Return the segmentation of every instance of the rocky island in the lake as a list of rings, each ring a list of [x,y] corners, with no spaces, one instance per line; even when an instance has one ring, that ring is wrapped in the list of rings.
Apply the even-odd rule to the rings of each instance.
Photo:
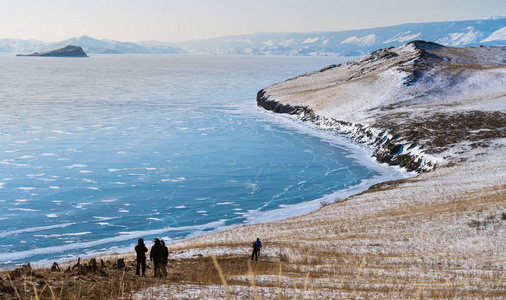
[[[18,56],[28,56],[49,57],[88,57],[88,56],[81,47],[78,46],[68,45],[67,46],[50,51],[40,53],[36,52],[32,54],[26,54],[28,55],[21,54],[16,55]]]

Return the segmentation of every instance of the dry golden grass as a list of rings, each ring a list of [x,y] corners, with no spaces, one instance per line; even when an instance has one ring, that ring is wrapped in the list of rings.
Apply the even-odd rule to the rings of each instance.
[[[323,299],[360,298],[400,299],[497,298],[506,298],[504,238],[506,231],[506,188],[504,174],[504,164],[498,163],[494,171],[488,164],[473,166],[477,169],[460,166],[441,169],[414,178],[388,184],[379,185],[363,194],[352,197],[344,202],[328,205],[311,214],[278,222],[241,227],[228,231],[171,245],[173,251],[200,251],[204,255],[217,252],[225,248],[227,252],[243,252],[243,260],[247,260],[250,241],[257,236],[261,236],[265,246],[259,263],[254,271],[261,298],[278,298],[289,299],[302,297]],[[244,269],[223,262],[222,269],[232,294],[239,295],[242,287],[247,290],[249,280]],[[229,256],[219,258],[220,264],[225,258]],[[214,245],[206,245],[212,240]]]
[[[167,278],[136,277],[133,255],[126,256],[126,270],[117,270],[111,261],[97,269],[75,268],[69,273],[51,272],[47,269],[7,271],[1,273],[0,298],[7,299],[263,299],[497,299],[506,298],[504,237],[506,233],[506,166],[489,159],[479,160],[468,164],[443,168],[408,179],[378,185],[365,192],[338,203],[329,204],[310,214],[275,222],[241,227],[168,245],[171,252]],[[264,246],[258,261],[250,262],[251,242],[260,236]],[[152,269],[148,269],[147,275],[152,277]]]
[[[103,265],[98,264],[97,268],[93,268],[91,261],[81,262],[66,266],[68,269],[63,268],[58,271],[47,268],[32,269],[28,265],[12,270],[0,272],[0,299],[117,299],[128,298],[134,291],[145,289],[151,286],[159,285],[162,279],[146,277],[139,281],[139,277],[134,275],[135,271],[135,261],[126,262],[126,268],[122,269],[118,269],[115,262],[106,259]]]

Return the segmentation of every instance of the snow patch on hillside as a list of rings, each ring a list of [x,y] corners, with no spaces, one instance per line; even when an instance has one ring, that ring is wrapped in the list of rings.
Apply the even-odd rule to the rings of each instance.
[[[308,38],[301,43],[303,44],[311,44],[317,42],[320,38],[321,37],[317,37],[313,38]]]
[[[355,44],[361,46],[371,46],[375,44],[376,40],[376,35],[374,34],[371,34],[361,37],[354,36],[350,37],[345,40],[340,43],[342,44]]]
[[[294,39],[290,39],[288,40],[283,40],[280,42],[279,43],[280,47],[281,46],[287,47],[292,45],[296,42],[295,41]]]
[[[494,41],[505,41],[506,39],[506,27],[504,27],[494,32],[486,38],[481,41],[481,43],[489,42]]]
[[[436,41],[438,43],[451,46],[458,46],[470,44],[478,42],[478,40],[484,35],[480,32],[474,30],[474,27],[470,26],[462,30],[464,32],[457,32],[448,34],[448,36],[442,38]]]
[[[241,43],[253,44],[254,43],[250,40],[252,39],[246,38],[248,39],[242,39],[237,41]]]
[[[402,32],[389,39],[382,43],[385,44],[386,44],[394,42],[399,42],[404,43],[409,41],[414,40],[420,36],[421,34],[421,32],[419,32],[415,34],[411,34],[411,31],[406,31],[408,32]]]

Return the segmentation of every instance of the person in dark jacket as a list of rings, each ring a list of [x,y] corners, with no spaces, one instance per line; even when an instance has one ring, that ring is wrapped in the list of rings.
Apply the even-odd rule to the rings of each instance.
[[[146,264],[146,253],[148,250],[146,247],[142,238],[141,238],[139,239],[138,240],[138,245],[135,246],[135,249],[137,257],[136,271],[136,275],[140,275],[140,269],[142,265],[142,276],[145,276]]]
[[[253,261],[255,257],[255,260],[258,260],[258,257],[259,247],[256,241],[254,241],[252,246],[253,250],[251,258],[252,262]]]
[[[262,248],[262,244],[259,238],[257,238],[256,242],[258,246],[259,250],[258,248],[258,254],[259,256]]]
[[[164,254],[164,250],[158,238],[154,238],[154,244],[151,248],[150,253],[150,260],[153,261],[154,265],[154,277],[159,277],[161,276],[161,272],[160,272],[162,267]]]
[[[161,244],[163,248],[164,252],[163,253],[163,259],[161,271],[163,277],[165,277],[167,276],[167,272],[168,256],[168,249],[163,240],[161,240]]]

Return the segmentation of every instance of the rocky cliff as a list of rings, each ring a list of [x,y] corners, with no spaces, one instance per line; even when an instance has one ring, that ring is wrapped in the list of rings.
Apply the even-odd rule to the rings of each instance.
[[[486,147],[495,139],[506,137],[506,47],[446,47],[432,42],[414,41],[399,47],[378,50],[362,58],[340,65],[333,65],[319,71],[295,77],[262,89],[257,96],[258,105],[273,112],[297,115],[300,120],[310,122],[322,128],[347,136],[356,142],[366,144],[374,149],[373,155],[380,161],[419,172],[431,170],[439,164],[446,164],[466,157],[465,152],[486,151]]]

